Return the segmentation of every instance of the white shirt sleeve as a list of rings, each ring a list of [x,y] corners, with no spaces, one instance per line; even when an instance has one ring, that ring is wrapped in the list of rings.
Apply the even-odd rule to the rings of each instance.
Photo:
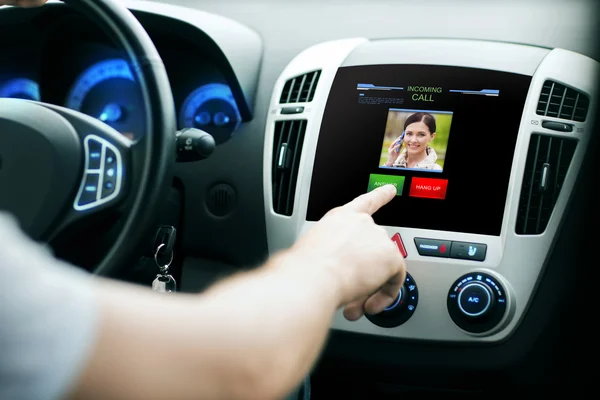
[[[64,398],[82,373],[95,342],[99,315],[99,309],[95,295],[92,275],[55,259],[50,252],[24,235],[13,218],[0,212],[0,399],[15,400],[40,400]]]

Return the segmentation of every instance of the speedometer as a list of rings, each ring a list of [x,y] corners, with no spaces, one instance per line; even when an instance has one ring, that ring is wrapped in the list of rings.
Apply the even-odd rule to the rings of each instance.
[[[216,143],[219,144],[228,140],[239,126],[241,121],[240,113],[231,90],[227,85],[219,83],[211,83],[200,87],[193,91],[185,100],[182,106],[179,117],[179,122],[180,128],[196,128],[204,130],[211,134],[214,138]]]
[[[15,98],[31,100],[40,101],[40,89],[38,83],[30,79],[24,78],[14,78],[0,85],[0,98]]]
[[[66,107],[79,111],[103,121],[125,135],[132,139],[140,138],[144,131],[144,108],[139,86],[136,81],[127,62],[123,59],[108,59],[94,64],[85,70],[77,79],[71,88],[67,97]]]

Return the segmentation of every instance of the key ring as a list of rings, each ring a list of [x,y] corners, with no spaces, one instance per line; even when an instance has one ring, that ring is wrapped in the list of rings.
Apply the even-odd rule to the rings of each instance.
[[[155,262],[161,272],[161,273],[166,274],[173,260],[173,252],[171,252],[171,254],[169,262],[165,265],[160,265],[158,258],[159,253],[162,247],[166,245],[163,243],[158,246],[154,257],[155,261]]]

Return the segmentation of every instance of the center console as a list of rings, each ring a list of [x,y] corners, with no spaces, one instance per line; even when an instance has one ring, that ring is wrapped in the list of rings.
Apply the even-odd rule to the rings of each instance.
[[[367,316],[356,322],[346,321],[340,311],[335,317],[333,329],[416,340],[448,342],[494,342],[506,339],[523,319],[541,276],[579,170],[594,122],[591,110],[596,108],[599,65],[594,60],[569,51],[486,41],[412,39],[371,41],[364,39],[350,39],[320,44],[300,53],[284,70],[274,89],[267,123],[264,162],[265,207],[270,251],[275,252],[288,247],[331,209],[344,204],[362,194],[389,183],[397,187],[397,196],[373,216],[376,223],[384,227],[407,261],[408,277],[396,300],[381,314]]]

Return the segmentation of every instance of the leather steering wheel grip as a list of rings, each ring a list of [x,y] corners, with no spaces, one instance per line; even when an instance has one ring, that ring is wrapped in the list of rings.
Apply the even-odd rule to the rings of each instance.
[[[145,107],[144,113],[146,132],[142,139],[135,144],[137,153],[143,158],[141,173],[134,177],[127,212],[123,218],[121,231],[101,262],[96,267],[93,272],[98,275],[111,275],[132,261],[146,232],[154,226],[153,211],[160,207],[171,184],[175,157],[176,113],[170,84],[166,70],[158,52],[148,34],[132,13],[118,0],[64,0],[64,2],[85,16],[93,23],[97,24],[113,41],[124,49],[130,62],[132,71],[139,85]]]

